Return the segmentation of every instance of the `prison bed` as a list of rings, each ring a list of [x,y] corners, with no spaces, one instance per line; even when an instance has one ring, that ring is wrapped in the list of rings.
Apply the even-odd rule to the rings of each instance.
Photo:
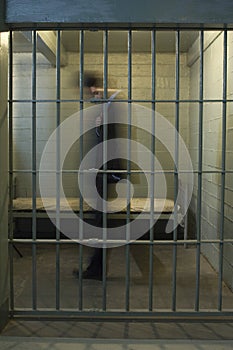
[[[18,197],[19,198],[13,199],[12,214],[14,222],[18,219],[23,218],[32,218],[33,212],[33,207],[32,198]],[[139,214],[143,214],[140,218],[149,220],[151,218],[150,201],[142,197],[140,198],[132,198],[130,202],[130,214],[129,212],[130,219],[136,218]],[[154,215],[161,220],[167,220],[174,216],[174,202],[172,199],[154,198]],[[57,209],[56,198],[43,198],[43,202],[41,198],[36,198],[36,206],[34,209],[36,212],[36,218],[49,218],[45,210],[49,211],[49,216],[55,218],[57,214]],[[66,198],[66,200],[60,197],[59,206],[59,217],[62,219],[67,219],[72,218],[73,214],[72,211],[78,214],[80,213],[80,203],[79,198],[75,197],[76,198]],[[127,215],[126,198],[118,198],[118,201],[108,201],[108,210],[112,211],[108,215],[108,219],[125,219]],[[94,219],[95,215],[94,211],[84,200],[83,205],[83,217],[86,219]],[[187,221],[186,219],[182,221],[184,228],[184,239],[187,239]],[[177,215],[181,215],[181,206],[177,205]]]
[[[31,213],[33,208],[32,202],[32,198],[20,197],[13,200],[13,209],[14,217],[27,216],[27,213]],[[170,199],[155,198],[154,201],[154,213],[172,214],[174,207],[174,201]],[[130,213],[135,214],[141,212],[150,213],[150,201],[146,202],[147,198],[140,197],[142,198],[132,198],[130,202]],[[67,199],[60,198],[59,204],[59,208],[61,213],[68,213],[71,209],[75,212],[80,212],[79,198],[75,197],[73,198],[65,198]],[[46,211],[45,208],[51,212],[53,211],[56,212],[56,198],[46,198],[42,199],[37,197],[36,200],[36,213],[43,213]],[[126,213],[126,198],[118,198],[117,201],[113,201],[110,199],[108,203],[108,210],[113,212]],[[83,205],[83,213],[92,213],[93,209],[84,200]],[[117,216],[117,213],[113,214]]]

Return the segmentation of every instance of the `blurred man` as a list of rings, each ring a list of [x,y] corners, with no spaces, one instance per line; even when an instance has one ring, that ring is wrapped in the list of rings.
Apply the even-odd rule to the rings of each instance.
[[[90,260],[90,262],[86,270],[82,274],[83,279],[91,279],[102,280],[103,262],[103,248],[94,248],[94,252]],[[98,78],[93,75],[86,75],[84,81],[84,85],[88,90],[90,95],[92,96],[91,101],[94,103],[100,103],[103,97],[103,89],[100,85]],[[100,144],[104,141],[104,135],[102,123],[103,123],[103,109],[96,117],[95,126],[96,144]],[[97,206],[98,210],[96,211],[95,222],[95,227],[103,227],[102,202],[101,200],[97,201]],[[97,173],[96,180],[96,187],[100,197],[103,198],[103,173]],[[110,123],[112,124],[107,124],[107,140],[115,138],[115,128],[114,123]],[[113,173],[108,173],[107,178],[107,184],[111,183],[115,183],[119,181],[120,177]],[[118,158],[108,162],[107,165],[108,170],[112,169],[119,169],[119,162]],[[97,164],[103,164],[103,155],[101,151],[100,154],[96,155]],[[74,269],[73,274],[77,277],[79,277],[79,271],[76,269]],[[112,94],[112,98],[114,98],[116,94]],[[109,110],[109,104],[108,107],[108,114],[110,113]]]

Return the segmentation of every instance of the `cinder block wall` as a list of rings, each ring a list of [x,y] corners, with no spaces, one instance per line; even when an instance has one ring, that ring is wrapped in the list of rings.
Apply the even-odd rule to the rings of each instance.
[[[222,153],[222,102],[210,103],[208,102],[203,104],[203,171],[211,171],[202,175],[202,201],[201,224],[201,235],[202,239],[216,239],[220,237],[221,211],[221,179]],[[223,99],[223,34],[218,32],[207,32],[204,38],[205,47],[204,56],[204,99],[215,100]],[[198,103],[194,104],[190,104],[190,153],[192,157],[194,169],[198,170],[198,147],[199,123],[198,121],[199,109]],[[232,173],[226,176],[226,184],[224,208],[225,212],[224,219],[224,238],[232,238],[233,216],[233,188]],[[197,100],[199,96],[199,72],[200,62],[197,51],[198,46],[197,41],[190,51],[190,97]],[[226,151],[226,170],[232,170],[233,166],[233,111],[232,104],[229,103],[227,109],[227,128]],[[233,272],[233,248],[232,243],[224,246],[223,268],[224,278],[225,282],[233,289],[233,282],[232,278]],[[231,32],[228,33],[228,56],[227,63],[228,67],[227,86],[227,98],[232,98],[233,90],[233,78],[232,74],[233,68],[233,37]],[[203,244],[201,247],[203,253],[217,272],[219,269],[219,244]],[[195,217],[197,213],[197,202],[198,178],[196,174],[195,178],[193,199],[191,205]],[[196,60],[194,59],[196,51]]]
[[[14,108],[14,163],[16,169],[31,169],[32,157],[32,135],[31,124],[32,108],[30,103],[15,103]],[[151,86],[151,53],[132,53],[132,99],[143,100],[150,100],[152,95]],[[175,54],[169,53],[158,53],[156,57],[156,98],[162,100],[175,99]],[[13,86],[14,92],[14,99],[31,99],[32,95],[31,71],[32,59],[31,53],[15,53],[13,66],[14,82]],[[39,169],[41,154],[48,138],[56,126],[56,103],[43,103],[37,103],[37,165]],[[108,84],[109,88],[120,89],[121,93],[117,97],[124,99],[128,99],[128,59],[126,53],[109,53],[109,79]],[[38,52],[37,59],[37,99],[56,99],[56,69]],[[79,99],[79,54],[68,52],[68,65],[61,68],[61,99]],[[183,53],[180,58],[180,98],[189,99],[189,68],[187,64],[187,54]],[[98,72],[101,77],[103,70],[103,54],[86,53],[84,57],[84,71],[91,71]],[[31,197],[31,174],[18,174],[16,181],[16,196]],[[156,111],[165,117],[174,125],[175,121],[175,103],[156,103]],[[188,143],[188,103],[180,104],[180,133]],[[76,175],[66,174],[63,178],[66,196],[78,196]],[[174,164],[165,148],[157,144],[157,157],[165,170],[174,169]],[[79,103],[65,102],[61,104],[61,122],[79,110]],[[70,151],[65,163],[65,168],[70,169],[77,168],[78,146],[74,145]],[[145,196],[145,179],[141,176],[134,180],[138,195]],[[134,140],[142,140],[150,149],[150,138],[138,132],[133,134]],[[173,198],[173,176],[167,176],[168,197]],[[139,102],[144,107],[151,108],[151,103]],[[39,186],[37,186],[37,193],[39,196]],[[87,103],[84,107],[91,106]]]

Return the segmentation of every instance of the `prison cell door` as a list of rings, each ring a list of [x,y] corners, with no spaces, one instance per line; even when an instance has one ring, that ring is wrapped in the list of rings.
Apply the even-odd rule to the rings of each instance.
[[[10,207],[9,211],[10,281],[11,292],[10,311],[12,316],[39,316],[112,318],[195,318],[232,316],[232,206],[230,200],[232,196],[232,102],[232,34],[230,30],[216,31],[201,30],[128,29],[114,28],[94,30],[76,28],[65,30],[55,28],[51,31],[9,32],[9,147]],[[122,199],[124,205],[108,211],[109,201],[104,201],[102,227],[96,227],[91,204],[83,189],[96,172],[95,165],[81,168],[82,159],[91,152],[96,131],[96,117],[101,111],[103,120],[103,167],[96,169],[103,174],[103,197],[107,200],[108,186],[113,195],[112,200],[117,206]],[[112,148],[119,146],[122,166],[113,173],[120,177],[120,182],[108,185],[107,157],[109,153],[107,120],[110,106],[116,113],[117,132]],[[102,271],[100,280],[82,278],[90,255],[95,247],[102,247]],[[86,73],[91,73],[97,77],[101,99],[97,101],[89,93],[85,84]],[[80,271],[75,278],[72,274],[73,267]],[[98,236],[89,235],[88,229],[98,232]],[[72,236],[76,229],[79,236]]]

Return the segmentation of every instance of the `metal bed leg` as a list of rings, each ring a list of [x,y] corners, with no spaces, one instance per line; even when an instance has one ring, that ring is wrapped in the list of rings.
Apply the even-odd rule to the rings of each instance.
[[[22,253],[21,253],[17,247],[16,248],[15,244],[13,244],[13,247],[20,257],[21,259],[23,257]]]

